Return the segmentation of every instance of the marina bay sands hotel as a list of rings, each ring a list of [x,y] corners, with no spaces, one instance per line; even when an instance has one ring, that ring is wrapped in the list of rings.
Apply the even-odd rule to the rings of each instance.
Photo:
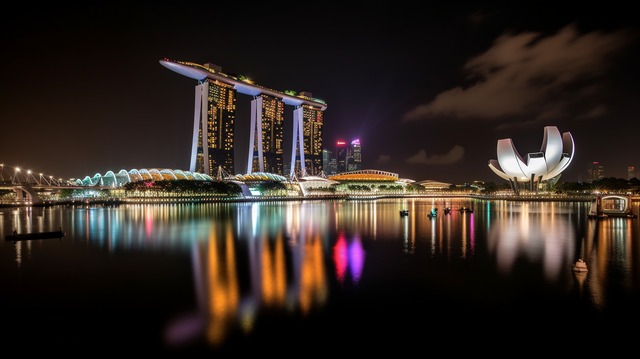
[[[283,146],[285,141],[283,128],[285,105],[293,106],[293,135],[289,176],[298,175],[302,176],[320,174],[323,165],[322,150],[323,111],[328,107],[324,101],[314,98],[307,92],[294,93],[289,91],[281,92],[262,87],[243,77],[223,73],[221,67],[211,64],[201,64],[163,59],[159,64],[173,71],[196,80],[192,146],[189,170],[215,176],[220,168],[229,174],[235,174],[234,159],[234,124],[236,112],[236,98],[238,93],[252,96],[250,116],[250,138],[246,173],[263,172],[285,175]]]

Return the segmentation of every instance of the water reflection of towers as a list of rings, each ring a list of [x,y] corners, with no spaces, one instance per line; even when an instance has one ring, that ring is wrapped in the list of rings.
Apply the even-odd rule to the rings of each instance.
[[[197,269],[196,278],[200,278],[197,284],[200,305],[207,317],[205,334],[209,343],[218,344],[223,342],[229,330],[239,325],[244,332],[252,331],[258,310],[286,310],[306,314],[315,306],[323,305],[328,295],[326,272],[324,264],[323,240],[318,234],[317,226],[326,226],[327,217],[314,212],[313,221],[307,217],[307,211],[296,202],[285,207],[254,203],[240,209],[235,225],[229,222],[212,227],[207,241],[198,245],[196,256],[201,264]],[[246,263],[240,263],[241,251],[246,251]],[[249,277],[239,275],[248,268]]]

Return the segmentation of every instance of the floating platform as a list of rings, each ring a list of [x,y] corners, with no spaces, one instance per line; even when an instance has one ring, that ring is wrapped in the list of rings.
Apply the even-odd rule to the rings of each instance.
[[[5,240],[15,241],[26,240],[49,239],[53,238],[57,238],[61,239],[67,234],[61,229],[56,231],[38,232],[20,233],[14,232],[13,234],[5,236]]]
[[[590,209],[587,216],[591,219],[622,218],[637,218],[637,215],[632,212],[630,204],[632,199],[628,196],[618,195],[599,195],[591,201]]]

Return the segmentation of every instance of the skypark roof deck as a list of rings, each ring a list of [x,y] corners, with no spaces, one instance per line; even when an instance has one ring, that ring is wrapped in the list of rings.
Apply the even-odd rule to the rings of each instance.
[[[274,90],[258,85],[247,79],[241,79],[206,66],[194,63],[170,60],[165,58],[159,61],[161,65],[175,72],[187,77],[202,81],[208,78],[232,85],[237,92],[248,95],[255,96],[260,94],[264,94],[282,99],[285,104],[294,106],[307,105],[319,108],[324,111],[328,105],[322,100],[298,94],[294,95]]]

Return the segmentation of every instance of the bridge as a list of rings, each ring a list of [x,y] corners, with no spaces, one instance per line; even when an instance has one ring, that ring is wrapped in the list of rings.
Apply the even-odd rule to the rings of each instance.
[[[64,179],[33,171],[29,169],[26,170],[19,167],[13,167],[0,163],[0,204],[4,203],[21,204],[39,204],[44,202],[37,192],[48,191],[52,191],[69,188],[76,188],[77,186]],[[15,196],[6,196],[12,192],[16,193]]]

